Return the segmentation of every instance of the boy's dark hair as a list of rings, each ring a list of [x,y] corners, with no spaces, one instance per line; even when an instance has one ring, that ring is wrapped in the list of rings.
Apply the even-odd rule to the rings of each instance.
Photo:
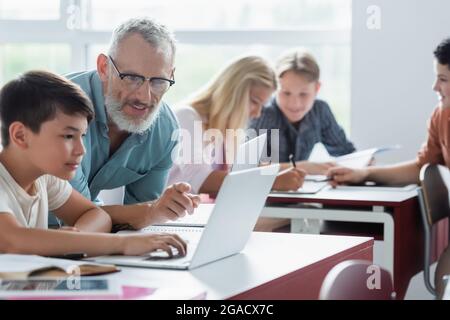
[[[450,70],[450,38],[446,38],[440,43],[434,52],[434,55],[437,60],[441,65],[446,65]]]
[[[29,128],[35,133],[39,133],[41,124],[54,119],[58,111],[68,115],[81,115],[86,117],[88,122],[92,119],[94,115],[92,103],[79,86],[62,77],[52,73],[44,71],[30,71],[9,82],[1,89],[0,96],[0,107],[1,135],[3,148],[10,144],[9,127],[13,122],[18,121],[22,123]]]

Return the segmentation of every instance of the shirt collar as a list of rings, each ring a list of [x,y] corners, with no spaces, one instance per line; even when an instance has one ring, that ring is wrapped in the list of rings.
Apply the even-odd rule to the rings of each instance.
[[[97,71],[93,76],[91,81],[92,81],[91,85],[93,89],[92,91],[94,103],[95,115],[95,121],[107,125],[107,118],[105,106],[105,102],[102,83]]]

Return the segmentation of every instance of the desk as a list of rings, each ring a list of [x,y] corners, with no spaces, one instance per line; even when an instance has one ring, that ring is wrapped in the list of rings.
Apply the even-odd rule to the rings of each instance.
[[[242,253],[187,271],[135,268],[123,268],[122,272],[108,276],[117,280],[124,284],[133,285],[137,283],[154,287],[198,288],[207,292],[206,299],[317,299],[323,279],[330,269],[341,261],[352,259],[363,259],[372,261],[373,249],[373,239],[365,237],[355,237],[264,233],[254,232]]]
[[[378,223],[383,223],[383,239],[385,245],[383,266],[389,270],[393,276],[395,290],[399,299],[403,299],[411,277],[423,269],[423,232],[417,197],[417,191],[380,191],[356,189],[334,189],[327,187],[315,195],[285,194],[271,193],[261,216],[269,217],[288,218],[292,219],[294,231],[299,220],[303,218],[324,220]],[[446,246],[444,243],[447,237],[444,229],[436,234],[435,259]],[[319,205],[315,208],[289,207],[287,206],[300,203],[314,203]],[[283,206],[275,206],[275,204],[283,204]],[[329,209],[325,206],[334,206]]]

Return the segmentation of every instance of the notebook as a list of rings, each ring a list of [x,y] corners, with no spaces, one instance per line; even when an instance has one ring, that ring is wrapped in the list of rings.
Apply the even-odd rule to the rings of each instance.
[[[265,133],[259,136],[252,139],[240,145],[236,153],[234,164],[232,165],[231,172],[249,169],[254,168],[259,166],[259,162],[261,158],[264,148],[265,150],[267,139],[267,134]]]
[[[272,191],[272,193],[277,194],[315,194],[317,193],[329,185],[327,181],[313,181],[305,180],[302,186],[302,187],[297,190],[291,191],[275,191],[277,190]]]
[[[207,292],[202,289],[189,287],[188,288],[168,287],[148,287],[141,285],[120,285],[120,281],[111,278],[87,277],[76,279],[46,278],[39,278],[16,280],[0,280],[0,299],[13,300],[170,300],[201,300],[206,298]]]
[[[75,273],[82,276],[89,275],[100,275],[120,271],[115,265],[104,265],[88,263],[84,261],[79,261],[41,257],[36,255],[2,254],[0,254],[0,279],[26,279],[29,277],[67,277]]]
[[[419,186],[416,184],[408,184],[410,185],[400,186],[396,186],[374,185],[365,185],[361,186],[345,185],[340,185],[333,189],[338,191],[343,190],[357,192],[370,192],[368,191],[382,192],[386,191],[387,192],[408,192],[416,190]]]
[[[315,144],[311,153],[307,161],[316,162],[336,162],[340,166],[356,169],[366,167],[370,162],[375,155],[383,152],[400,149],[401,148],[399,145],[389,146],[377,148],[373,148],[355,152],[345,155],[337,157],[332,157],[328,152],[326,148],[321,142]]]
[[[216,203],[205,228],[165,226],[148,228],[139,232],[173,232],[178,234],[188,242],[188,248],[187,255],[183,257],[168,258],[167,253],[163,252],[156,252],[141,256],[105,256],[90,258],[88,259],[99,262],[128,266],[155,268],[184,269],[192,269],[211,262],[239,253],[244,247],[248,240],[265,203],[268,194],[279,171],[279,164],[233,172],[227,175],[217,196]]]
[[[70,279],[58,278],[40,278],[22,279],[0,279],[0,298],[14,300],[23,299],[52,300],[56,299],[60,300],[71,299],[117,299],[121,297],[121,288],[117,282],[107,278],[90,277],[86,278],[82,277]]]

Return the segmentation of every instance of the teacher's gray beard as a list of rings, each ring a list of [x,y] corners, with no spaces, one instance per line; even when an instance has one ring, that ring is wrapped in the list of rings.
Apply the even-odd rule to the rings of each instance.
[[[109,94],[105,96],[105,104],[107,113],[113,122],[117,125],[120,130],[125,131],[131,133],[142,134],[151,127],[154,122],[157,118],[159,114],[160,109],[159,104],[156,106],[154,106],[154,110],[148,115],[146,119],[143,119],[136,121],[129,118],[122,112],[123,105]]]

